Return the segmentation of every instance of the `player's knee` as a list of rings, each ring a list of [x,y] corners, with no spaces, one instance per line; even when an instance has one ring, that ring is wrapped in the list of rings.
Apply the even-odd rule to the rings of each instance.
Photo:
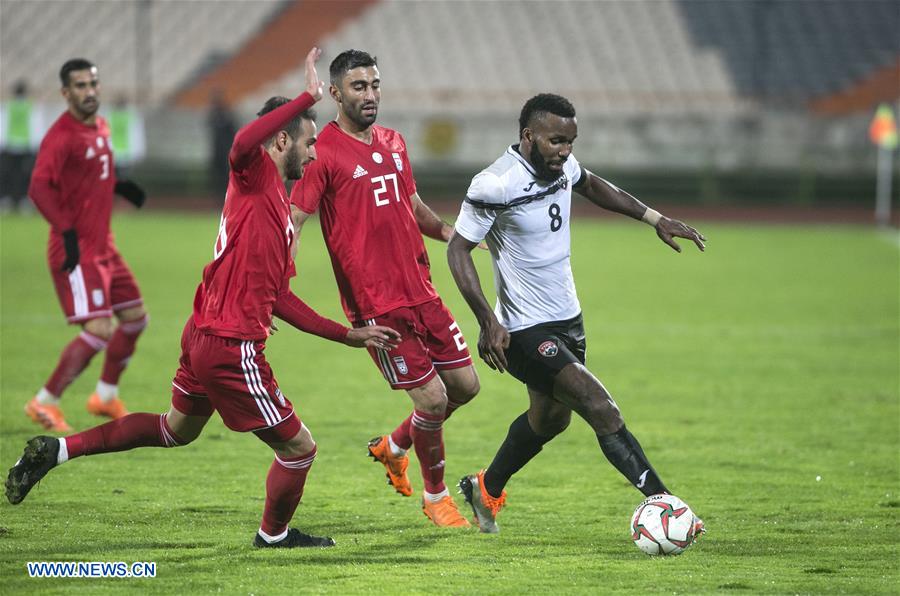
[[[299,432],[277,449],[273,445],[273,449],[280,455],[293,458],[307,454],[315,448],[316,444],[309,430],[305,425],[301,423],[301,428]]]
[[[415,409],[428,414],[437,415],[443,415],[446,411],[448,400],[448,396],[446,387],[440,377],[436,376],[423,386],[408,390],[408,393],[414,404]]]
[[[143,314],[139,316],[131,318],[120,318],[119,327],[126,335],[136,336],[141,334],[145,330],[149,323],[149,315],[141,309]]]
[[[86,321],[83,326],[84,330],[92,335],[105,341],[109,341],[111,338],[115,329],[115,324],[111,318],[97,318]]]
[[[556,413],[551,417],[542,421],[540,425],[540,429],[534,429],[536,433],[546,437],[554,437],[567,429],[571,421],[571,410],[563,412]]]
[[[173,447],[186,445],[192,442],[199,437],[209,417],[192,416],[188,416],[173,408],[164,417],[164,433],[167,445]]]
[[[614,401],[610,398],[593,398],[588,405],[588,418],[594,428],[598,432],[605,433],[614,432],[621,427],[623,421],[619,410]]]
[[[473,399],[480,391],[480,381],[477,375],[474,371],[469,381],[461,391],[462,395],[459,401],[465,403]]]
[[[119,319],[120,323],[135,322],[148,318],[148,314],[143,305],[137,305],[139,306],[130,307],[116,312],[116,317]]]
[[[459,406],[467,403],[473,399],[480,391],[480,383],[477,377],[473,375],[472,379],[469,379],[463,384],[447,388],[448,400]]]

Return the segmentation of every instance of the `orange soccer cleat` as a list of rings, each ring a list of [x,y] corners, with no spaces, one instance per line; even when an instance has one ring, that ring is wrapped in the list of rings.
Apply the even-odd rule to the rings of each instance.
[[[436,526],[443,527],[470,527],[470,523],[461,514],[451,496],[447,495],[437,502],[432,502],[427,498],[423,498],[422,508],[424,513]]]
[[[374,460],[382,463],[386,470],[386,476],[390,485],[399,493],[404,496],[408,496],[412,495],[412,488],[407,474],[407,470],[409,459],[407,455],[397,456],[392,453],[387,435],[374,438],[368,442],[368,453]]]
[[[93,393],[87,402],[86,407],[87,411],[96,416],[102,416],[114,419],[119,419],[129,414],[123,402],[117,397],[105,402],[100,397],[98,393]]]
[[[63,414],[58,406],[43,404],[35,397],[27,403],[24,409],[25,413],[35,422],[39,424],[47,430],[58,432],[68,432],[72,431],[72,427],[65,421]]]
[[[471,506],[481,532],[486,533],[499,533],[499,528],[496,522],[496,518],[500,511],[505,506],[506,498],[506,490],[502,491],[500,497],[494,497],[488,493],[484,486],[484,479],[485,469],[476,474],[463,477],[459,483],[460,492],[464,495],[466,502]]]

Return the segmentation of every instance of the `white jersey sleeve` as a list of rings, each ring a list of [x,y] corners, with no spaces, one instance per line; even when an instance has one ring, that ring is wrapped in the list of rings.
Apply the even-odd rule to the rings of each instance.
[[[585,182],[586,171],[580,164],[575,157],[574,154],[570,154],[564,165],[564,172],[568,177],[573,188]]]
[[[497,208],[502,208],[506,202],[506,190],[500,178],[495,173],[484,171],[474,177],[468,190],[455,225],[456,231],[470,242],[479,243],[485,238],[493,225],[497,215]]]

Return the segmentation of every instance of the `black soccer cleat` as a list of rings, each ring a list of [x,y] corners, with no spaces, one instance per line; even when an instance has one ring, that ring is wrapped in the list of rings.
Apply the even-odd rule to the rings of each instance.
[[[334,539],[327,537],[320,537],[314,536],[304,533],[297,529],[291,528],[285,538],[275,543],[270,543],[265,540],[257,533],[253,542],[253,546],[257,548],[293,548],[316,547],[331,547],[335,545]]]
[[[56,465],[59,451],[59,440],[53,437],[45,436],[38,436],[29,440],[20,459],[9,471],[5,484],[5,490],[7,498],[12,505],[21,503],[33,487]]]

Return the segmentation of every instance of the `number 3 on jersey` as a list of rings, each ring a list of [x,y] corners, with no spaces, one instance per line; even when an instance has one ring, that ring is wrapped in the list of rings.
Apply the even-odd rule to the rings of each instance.
[[[395,200],[399,202],[400,200],[397,181],[397,175],[393,173],[385,175],[371,178],[371,182],[375,184],[374,193],[375,203],[377,207],[388,205],[390,202],[390,198],[381,196],[387,194],[387,180],[391,181],[393,185],[394,195]]]

